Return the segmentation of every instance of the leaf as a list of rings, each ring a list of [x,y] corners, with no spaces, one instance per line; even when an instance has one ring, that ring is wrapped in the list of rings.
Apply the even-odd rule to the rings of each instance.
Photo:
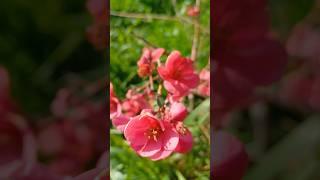
[[[183,175],[179,170],[176,170],[175,172],[177,176],[178,180],[186,180],[186,179]]]
[[[191,125],[194,124],[194,121],[199,118],[202,117],[206,116],[207,113],[209,116],[210,108],[210,100],[209,98],[205,100],[194,109],[185,120],[185,122],[187,125]],[[202,118],[202,120],[198,121],[199,122],[197,123],[202,122],[206,119]]]

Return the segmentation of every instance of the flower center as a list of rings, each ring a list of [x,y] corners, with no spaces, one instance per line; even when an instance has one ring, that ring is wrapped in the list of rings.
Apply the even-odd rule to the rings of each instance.
[[[158,128],[152,128],[148,129],[148,130],[145,134],[150,141],[151,139],[155,141],[158,141],[158,137],[160,136],[161,132],[162,132],[160,128],[156,127]]]
[[[181,123],[177,123],[176,125],[176,129],[178,133],[182,135],[186,135],[188,131],[186,127]]]

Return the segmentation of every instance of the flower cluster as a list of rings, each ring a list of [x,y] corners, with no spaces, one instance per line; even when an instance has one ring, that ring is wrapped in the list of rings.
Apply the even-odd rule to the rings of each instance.
[[[124,100],[120,101],[115,94],[113,84],[110,84],[110,118],[113,124],[119,131],[123,132],[126,140],[133,150],[139,155],[154,160],[158,160],[166,158],[174,152],[185,153],[191,150],[193,143],[193,138],[191,132],[185,125],[184,121],[188,115],[188,111],[183,102],[184,98],[198,87],[198,93],[204,95],[209,95],[209,80],[208,72],[203,71],[200,79],[193,66],[193,61],[188,58],[182,56],[179,51],[172,51],[168,56],[165,62],[161,62],[160,58],[165,54],[165,50],[161,48],[144,48],[141,58],[137,61],[138,71],[138,75],[142,78],[150,78],[143,86],[129,89]],[[154,90],[156,85],[158,91]]]
[[[10,80],[8,72],[0,66],[0,144],[2,156],[0,158],[0,179],[45,179],[56,180],[63,179],[68,176],[75,176],[87,170],[88,162],[95,160],[101,155],[101,159],[96,168],[72,179],[78,180],[85,179],[92,179],[95,177],[108,178],[107,173],[103,174],[101,173],[107,170],[106,164],[107,158],[106,148],[104,143],[107,139],[105,131],[107,129],[105,121],[105,104],[101,102],[92,102],[88,100],[89,94],[97,92],[92,90],[102,89],[97,85],[87,86],[86,97],[81,97],[69,88],[61,89],[58,93],[52,104],[52,114],[30,124],[29,118],[20,112],[19,107],[10,96]]]
[[[280,79],[285,70],[287,62],[287,54],[281,44],[273,37],[270,34],[268,14],[266,10],[267,5],[267,1],[257,1],[245,0],[243,1],[229,0],[219,1],[212,7],[211,12],[216,12],[212,19],[213,25],[212,41],[213,43],[213,52],[212,63],[213,67],[212,74],[214,78],[214,86],[213,90],[214,98],[214,102],[211,106],[211,111],[215,115],[214,120],[211,125],[214,142],[213,152],[213,162],[211,172],[214,179],[241,179],[245,173],[249,163],[249,159],[241,142],[234,137],[223,130],[224,127],[228,125],[230,114],[236,110],[249,106],[253,102],[259,99],[256,92],[257,88],[269,85]]]

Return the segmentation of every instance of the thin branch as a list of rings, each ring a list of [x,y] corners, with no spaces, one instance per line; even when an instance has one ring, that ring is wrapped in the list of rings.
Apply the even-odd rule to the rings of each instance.
[[[180,21],[180,19],[174,16],[170,16],[157,14],[147,14],[133,13],[119,12],[111,11],[110,14],[111,16],[127,18],[142,19],[148,20],[152,20],[156,19],[157,20],[174,21]]]
[[[176,16],[178,11],[177,8],[177,4],[176,0],[171,0],[171,3],[173,7],[175,14]]]
[[[180,16],[171,16],[156,14],[149,14],[135,13],[131,13],[121,12],[111,11],[110,14],[111,16],[125,18],[129,18],[147,20],[156,20],[173,21],[182,22],[190,24],[194,24],[197,23],[192,20],[192,19]],[[206,34],[210,34],[210,30],[204,27],[199,24],[195,24],[200,28],[202,32]]]
[[[195,61],[197,58],[197,53],[199,44],[200,32],[200,26],[198,26],[200,20],[198,15],[196,18],[195,16],[194,22],[195,20],[194,27],[194,33],[192,46],[191,55],[191,60]],[[196,0],[196,5],[194,6],[200,9],[200,0]]]
[[[146,45],[152,47],[152,48],[156,48],[159,47],[155,45],[150,42],[144,38],[138,35],[133,32],[132,33],[131,32],[132,36],[141,41]]]

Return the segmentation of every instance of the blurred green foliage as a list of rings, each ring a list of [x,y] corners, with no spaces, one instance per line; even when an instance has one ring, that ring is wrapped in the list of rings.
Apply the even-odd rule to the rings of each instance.
[[[155,46],[164,48],[169,52],[173,50],[179,50],[185,56],[190,56],[192,45],[194,28],[193,24],[180,21],[172,20],[141,19],[117,17],[112,15],[113,12],[137,13],[146,16],[149,14],[163,15],[173,17],[181,17],[191,19],[186,14],[186,9],[188,5],[194,5],[195,1],[191,0],[178,0],[176,6],[169,0],[164,1],[142,0],[124,0],[120,2],[116,0],[111,0],[110,33],[110,79],[113,84],[117,95],[120,99],[124,98],[126,91],[133,85],[139,85],[143,80],[137,76],[137,62],[141,55],[143,49],[146,45],[142,38]],[[189,117],[186,121],[194,137],[194,146],[192,151],[186,154],[175,154],[165,160],[154,162],[148,159],[140,157],[132,150],[124,140],[122,135],[116,130],[112,128],[110,137],[111,143],[110,151],[111,173],[111,179],[118,180],[124,179],[169,180],[174,180],[195,179],[204,180],[209,178],[210,150],[209,141],[199,127],[202,126],[209,128],[209,100],[203,101],[203,98],[196,97],[195,106],[195,111],[191,112]],[[210,41],[209,34],[202,32],[200,38],[198,54],[196,62],[197,71],[207,65],[210,52]],[[210,9],[210,0],[201,0],[201,7],[200,24],[209,31]]]

